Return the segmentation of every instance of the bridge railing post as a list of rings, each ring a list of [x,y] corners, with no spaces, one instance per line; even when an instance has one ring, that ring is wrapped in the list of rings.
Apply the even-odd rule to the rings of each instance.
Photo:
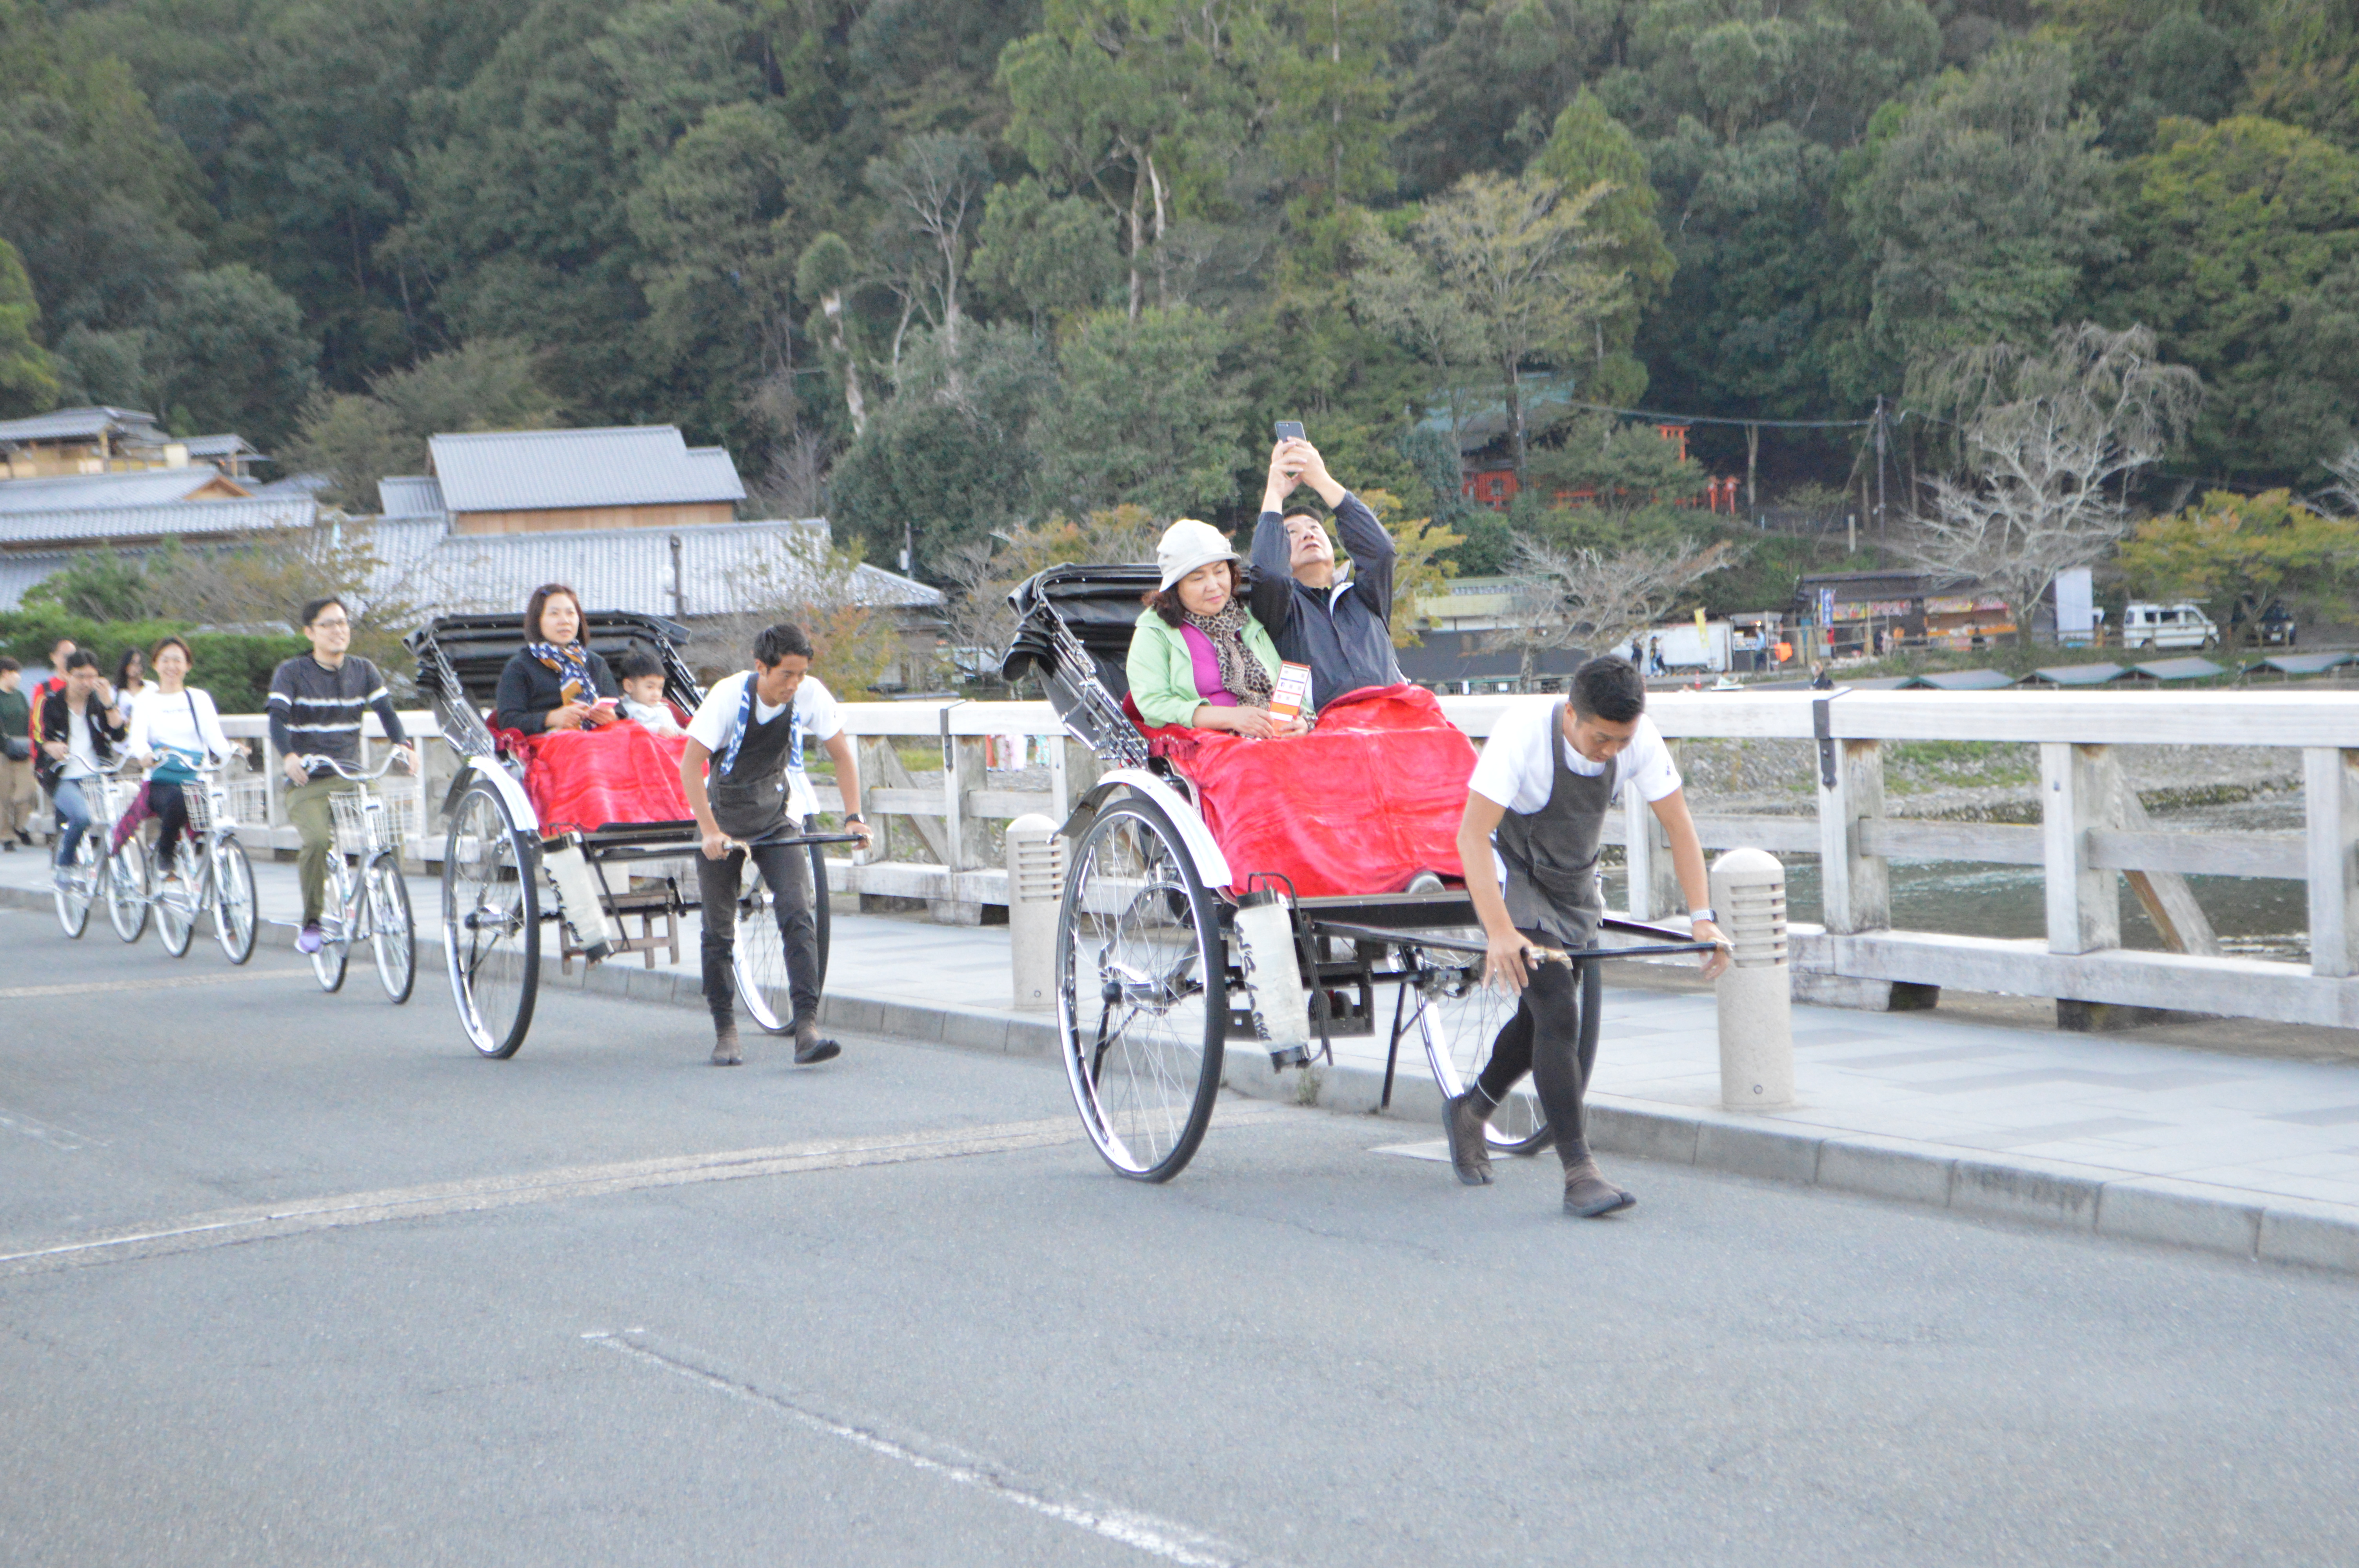
[[[2306,858],[2312,974],[2323,977],[2359,976],[2359,749],[2304,748],[2303,756],[2306,810]]]
[[[1822,921],[1829,934],[1846,935],[1890,928],[1889,862],[1864,847],[1859,825],[1886,816],[1882,750],[1878,741],[1828,739],[1818,741],[1818,800],[1821,838]]]
[[[2121,816],[2106,745],[2045,742],[2040,744],[2041,793],[2048,947],[2051,953],[2071,955],[2117,948],[2120,945],[2119,900],[2115,871],[2091,864],[2088,833],[2092,827],[2119,828]]]

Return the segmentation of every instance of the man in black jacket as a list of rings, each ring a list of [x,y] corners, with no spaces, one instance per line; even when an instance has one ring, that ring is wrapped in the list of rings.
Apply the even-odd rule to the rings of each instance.
[[[50,795],[59,830],[54,867],[60,885],[66,884],[82,838],[90,829],[93,815],[90,791],[96,788],[100,771],[116,761],[116,749],[127,735],[126,702],[105,682],[93,654],[78,649],[64,656],[60,685],[43,698],[34,719],[41,747],[36,757],[37,778]]]
[[[1398,684],[1403,678],[1394,653],[1389,626],[1396,552],[1388,535],[1367,507],[1330,475],[1317,449],[1305,439],[1291,438],[1278,442],[1273,451],[1254,543],[1250,605],[1286,661],[1307,665],[1311,671],[1313,708],[1322,709],[1336,697],[1359,688]],[[1309,484],[1334,512],[1351,563],[1349,577],[1338,578],[1333,544],[1323,523],[1308,512],[1281,513],[1287,499],[1299,484]]]

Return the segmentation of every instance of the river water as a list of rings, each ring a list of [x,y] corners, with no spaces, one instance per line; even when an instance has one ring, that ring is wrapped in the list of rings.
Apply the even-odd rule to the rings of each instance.
[[[1892,925],[1897,928],[2005,938],[2042,938],[2046,935],[2043,873],[2040,868],[1957,861],[1895,861],[1891,865]],[[2308,963],[2307,889],[2301,881],[2197,876],[2189,878],[2190,891],[2212,922],[2225,954]],[[2299,832],[2303,827],[2303,807],[2297,795],[2221,806],[2149,811],[2153,827],[2162,828]],[[1800,923],[1821,921],[1820,866],[1815,855],[1782,855],[1787,869],[1788,917]],[[2159,951],[2164,944],[2125,881],[2118,882],[2123,946]],[[1614,849],[1606,871],[1606,901],[1622,908],[1627,881]]]

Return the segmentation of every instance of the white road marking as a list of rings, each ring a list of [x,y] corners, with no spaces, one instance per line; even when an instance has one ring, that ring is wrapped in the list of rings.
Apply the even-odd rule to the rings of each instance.
[[[765,1390],[634,1342],[641,1329],[583,1334],[584,1340],[741,1401],[784,1416],[811,1431],[844,1440],[866,1451],[1169,1562],[1195,1568],[1238,1568],[1256,1560],[1242,1550],[1181,1524],[1068,1490],[1061,1496],[1044,1484],[1015,1476],[1006,1467],[973,1456],[942,1457],[846,1422],[788,1395]],[[947,1453],[950,1445],[929,1443],[940,1453]]]
[[[1055,1119],[554,1169],[543,1172],[331,1196],[204,1214],[0,1254],[0,1276],[135,1258],[334,1228],[622,1193],[660,1187],[994,1153],[1070,1143],[1082,1138],[1076,1117]],[[1221,1119],[1227,1126],[1249,1125],[1284,1114],[1273,1106],[1223,1107]]]
[[[1451,1159],[1447,1139],[1373,1147],[1369,1152],[1393,1155],[1424,1161],[1430,1161],[1447,1163]]]
[[[167,978],[90,981],[0,988],[0,1000],[171,989],[277,979],[316,980],[308,969],[259,969],[244,968],[223,972],[196,972]]]

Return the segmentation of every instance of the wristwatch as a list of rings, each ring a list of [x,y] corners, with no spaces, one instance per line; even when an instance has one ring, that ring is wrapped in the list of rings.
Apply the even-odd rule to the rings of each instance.
[[[856,822],[864,825],[864,817],[862,814],[854,812],[845,814],[844,819],[847,824]]]
[[[1690,923],[1709,922],[1717,925],[1716,916],[1712,908],[1708,906],[1690,912]]]

